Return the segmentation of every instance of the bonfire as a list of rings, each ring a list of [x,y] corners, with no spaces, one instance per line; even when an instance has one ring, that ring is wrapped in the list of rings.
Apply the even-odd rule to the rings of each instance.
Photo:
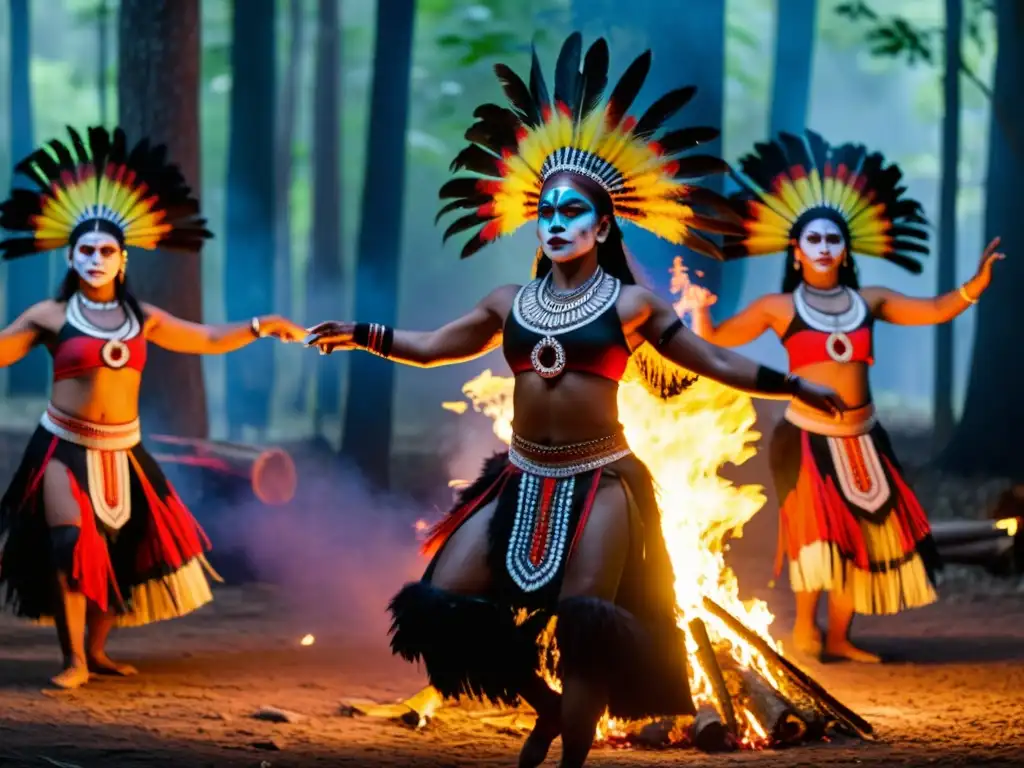
[[[839,702],[785,656],[770,631],[774,616],[762,600],[740,600],[737,578],[724,559],[729,541],[740,537],[744,526],[765,503],[764,488],[753,485],[736,485],[717,474],[728,463],[740,465],[756,453],[755,411],[750,397],[707,379],[701,379],[670,401],[657,398],[638,382],[623,382],[619,394],[620,419],[634,453],[647,464],[658,486],[663,532],[676,576],[675,590],[681,625],[686,634],[691,686],[698,711],[696,716],[641,722],[623,722],[605,717],[601,724],[598,740],[606,744],[691,745],[710,751],[734,748],[754,749],[826,738],[834,729],[867,739],[872,726]],[[457,414],[471,409],[492,419],[494,434],[507,444],[511,439],[513,379],[485,371],[463,386],[464,400],[443,405]],[[413,718],[422,726],[442,702],[422,692],[405,703],[421,716]],[[672,293],[684,294],[688,276],[678,258],[673,269]],[[681,299],[675,306],[681,316],[687,308]],[[526,728],[530,722],[517,717],[512,721]]]

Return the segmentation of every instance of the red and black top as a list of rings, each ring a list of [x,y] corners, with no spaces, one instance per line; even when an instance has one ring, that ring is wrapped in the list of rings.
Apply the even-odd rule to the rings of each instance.
[[[83,377],[96,370],[104,368],[115,369],[128,368],[142,372],[146,362],[146,342],[140,321],[129,307],[125,306],[126,319],[119,327],[109,330],[98,327],[88,320],[82,311],[79,295],[75,294],[69,299],[64,323],[51,350],[54,370],[53,377],[54,381]]]
[[[873,364],[873,328],[874,318],[865,301],[856,290],[845,287],[841,289],[849,298],[849,308],[840,313],[831,314],[812,307],[807,302],[805,289],[802,283],[793,293],[795,311],[793,319],[783,335],[781,340],[788,354],[790,372],[796,372],[809,365],[822,362],[858,363]]]

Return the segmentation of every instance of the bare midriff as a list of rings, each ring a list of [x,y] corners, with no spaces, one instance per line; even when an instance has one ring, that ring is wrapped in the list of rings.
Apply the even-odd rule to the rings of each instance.
[[[540,444],[553,446],[570,445],[609,436],[621,431],[618,415],[618,382],[592,375],[568,371],[553,379],[545,379],[531,371],[516,375],[513,399],[514,408],[513,431],[526,440]]]
[[[858,419],[865,420],[870,417],[872,410],[861,408],[871,402],[867,363],[851,362],[845,363],[828,361],[804,366],[792,373],[809,381],[832,388],[840,397],[847,408],[852,410],[845,414],[843,420],[854,424]],[[824,414],[794,398],[789,405],[789,411],[806,414],[811,418],[821,419]]]
[[[54,382],[50,400],[55,407],[65,414],[84,421],[108,425],[126,424],[138,418],[138,400],[142,374],[132,369],[99,369],[83,377]]]

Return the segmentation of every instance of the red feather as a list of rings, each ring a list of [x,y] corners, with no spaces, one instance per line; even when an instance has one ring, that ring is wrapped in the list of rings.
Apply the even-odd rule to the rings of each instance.
[[[493,200],[491,200],[477,208],[477,214],[482,219],[490,219],[494,213],[495,204]]]
[[[627,133],[631,132],[637,123],[637,118],[630,116],[625,117],[620,126],[623,132]]]
[[[479,236],[481,240],[488,241],[497,239],[500,234],[500,219],[491,219],[480,231]]]
[[[478,180],[476,185],[479,192],[486,194],[492,195],[501,190],[501,182],[495,180],[481,179]]]

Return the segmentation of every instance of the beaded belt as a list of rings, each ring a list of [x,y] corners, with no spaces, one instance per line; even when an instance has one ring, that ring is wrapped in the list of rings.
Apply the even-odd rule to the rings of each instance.
[[[564,478],[600,468],[626,457],[632,453],[623,434],[619,432],[605,437],[568,445],[556,446],[543,445],[529,441],[517,435],[513,435],[509,449],[509,459],[512,464],[523,471],[540,477],[557,478]]]
[[[138,418],[129,423],[113,425],[100,424],[79,419],[64,413],[49,403],[40,420],[41,426],[53,435],[70,443],[95,450],[106,451],[128,450],[139,443],[141,439],[140,424]]]

